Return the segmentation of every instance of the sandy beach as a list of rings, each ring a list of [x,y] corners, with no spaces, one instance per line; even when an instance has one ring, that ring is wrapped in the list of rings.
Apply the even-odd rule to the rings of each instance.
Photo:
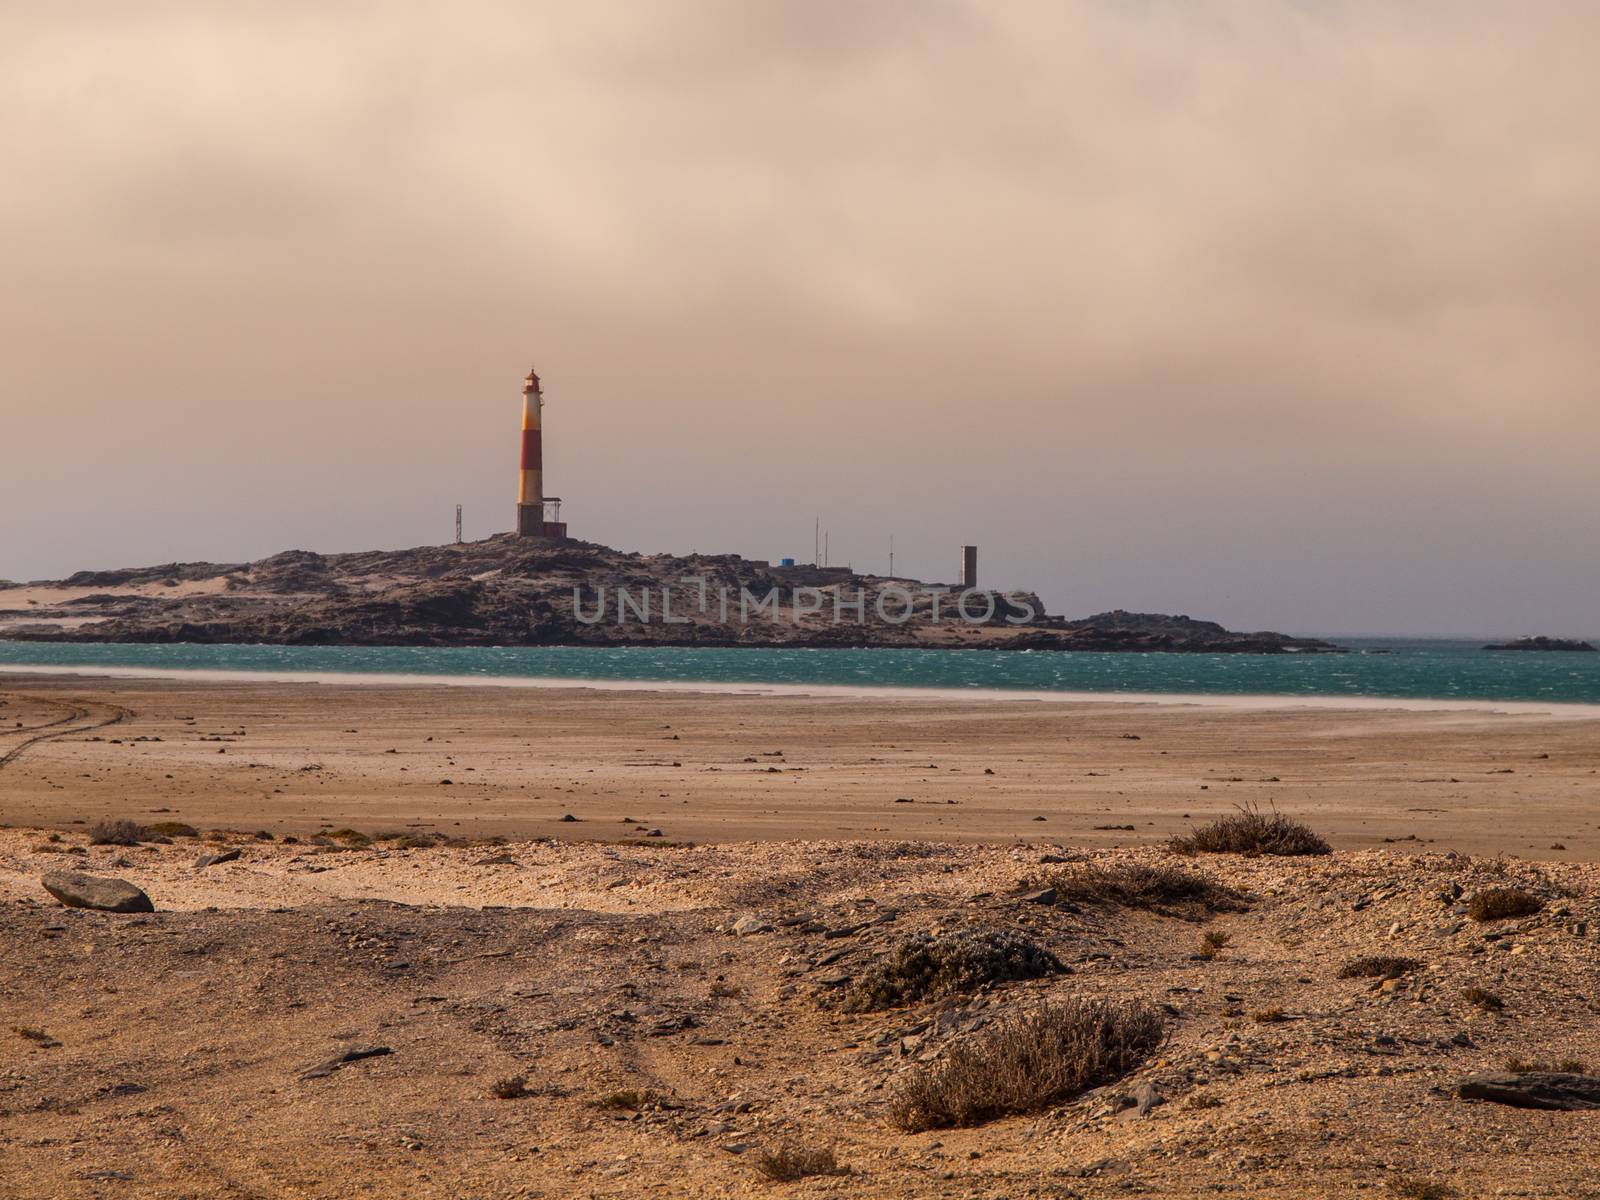
[[[628,689],[341,685],[0,675],[0,755],[40,735],[0,771],[0,822],[60,828],[104,818],[183,820],[201,827],[306,834],[325,826],[627,842],[657,829],[670,841],[929,838],[966,842],[1060,842],[1099,848],[1151,844],[1240,804],[1275,805],[1312,822],[1342,850],[1417,840],[1430,848],[1584,861],[1600,858],[1600,826],[1592,811],[1600,779],[1600,727],[1589,714],[1500,713],[1468,706],[1304,707],[1052,701]]]
[[[1593,1114],[1538,1112],[1458,1098],[1458,1080],[1513,1064],[1579,1069],[1600,1060],[1594,1020],[1596,726],[1587,718],[1482,713],[555,689],[323,685],[9,676],[0,682],[0,982],[9,1050],[0,1071],[0,1196],[75,1197],[1076,1196],[1594,1195]],[[1152,1005],[1162,1040],[1127,1076],[1026,1115],[913,1133],[893,1116],[906,1084],[1039,1004],[1080,998]],[[1023,940],[1056,965],[1050,973],[870,1005],[861,989],[910,945],[995,936]],[[1275,805],[1327,836],[1336,853],[1315,857],[1173,856],[1165,840],[1242,804]],[[1065,872],[1179,868],[1220,891],[1202,903],[1054,896]],[[123,879],[144,891],[156,911],[126,915],[61,907],[40,883],[59,870]],[[1471,898],[1494,887],[1525,889],[1538,907],[1516,920],[1471,920]],[[785,1184],[768,1178],[775,1154],[799,1148],[837,1170]],[[91,826],[117,818],[167,830],[126,845],[92,843]],[[1346,975],[1351,961],[1378,954],[1401,961],[1393,976]]]

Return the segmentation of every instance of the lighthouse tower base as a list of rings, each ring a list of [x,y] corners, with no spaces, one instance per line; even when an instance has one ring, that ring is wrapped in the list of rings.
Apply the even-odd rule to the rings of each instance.
[[[518,504],[517,509],[517,535],[525,537],[536,537],[563,541],[568,539],[567,523],[563,521],[546,519],[546,512],[544,504]]]

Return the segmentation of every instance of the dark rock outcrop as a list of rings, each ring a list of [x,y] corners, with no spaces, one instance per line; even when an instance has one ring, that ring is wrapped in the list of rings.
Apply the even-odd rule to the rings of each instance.
[[[257,643],[281,645],[519,646],[625,646],[865,648],[870,647],[1236,653],[1330,652],[1337,646],[1275,633],[1234,633],[1213,622],[1120,610],[1077,621],[1047,615],[1037,594],[1025,591],[973,593],[961,609],[955,588],[857,573],[847,568],[781,567],[732,555],[640,555],[582,542],[560,543],[502,535],[472,543],[344,554],[289,551],[249,564],[194,563],[77,574],[59,586],[95,590],[24,612],[0,614],[0,635],[20,640],[143,643]],[[757,607],[746,617],[738,610],[745,592],[758,599],[773,598],[790,613],[777,621]],[[650,614],[618,616],[623,592]],[[823,607],[803,620],[792,614],[802,597]]]
[[[1461,1098],[1487,1101],[1520,1108],[1561,1111],[1600,1110],[1600,1077],[1554,1072],[1528,1072],[1517,1074],[1486,1074],[1469,1077],[1457,1084],[1457,1093]]]
[[[1562,639],[1540,636],[1522,638],[1511,642],[1485,645],[1484,650],[1505,651],[1550,651],[1573,652],[1596,652],[1597,647],[1586,641],[1571,639]]]

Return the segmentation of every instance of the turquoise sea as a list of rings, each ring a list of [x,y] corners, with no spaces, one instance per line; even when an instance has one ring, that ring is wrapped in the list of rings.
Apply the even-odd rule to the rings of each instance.
[[[1333,638],[1353,652],[1339,655],[1254,655],[826,649],[288,647],[259,645],[71,645],[0,641],[0,665],[242,671],[728,684],[969,689],[1010,691],[1381,698],[1600,703],[1600,653],[1485,652],[1480,641]]]

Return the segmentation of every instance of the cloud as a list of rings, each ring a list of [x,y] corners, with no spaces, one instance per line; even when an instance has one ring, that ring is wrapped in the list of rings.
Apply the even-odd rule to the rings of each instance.
[[[707,3],[21,5],[0,16],[0,148],[25,185],[0,192],[6,272],[0,316],[19,348],[0,369],[11,429],[51,454],[27,467],[27,489],[61,497],[0,575],[202,552],[233,558],[286,536],[330,546],[413,539],[423,513],[459,494],[488,521],[504,490],[491,482],[507,407],[530,354],[550,377],[574,528],[622,543],[762,552],[825,506],[867,546],[890,524],[937,563],[957,537],[977,537],[1010,575],[1063,603],[1166,603],[1260,624],[1308,619],[1422,628],[1434,597],[1470,593],[1463,623],[1514,621],[1523,586],[1413,555],[1419,586],[1396,598],[1375,572],[1338,611],[1316,605],[1336,568],[1303,562],[1293,582],[1255,574],[1243,600],[1231,588],[1257,556],[1260,508],[1315,539],[1375,538],[1387,563],[1398,541],[1363,515],[1373,494],[1433,498],[1426,525],[1440,543],[1485,530],[1490,558],[1531,534],[1576,544],[1600,495],[1584,448],[1600,431],[1592,325],[1600,307],[1600,246],[1591,235],[1600,177],[1588,130],[1600,9],[1572,3],[1082,3]],[[95,533],[96,485],[170,514],[210,480],[211,456],[246,446],[235,495],[183,520]],[[339,465],[299,510],[260,517],[312,444]],[[1209,515],[1208,551],[1147,562],[1178,510]],[[86,421],[167,464],[155,479],[138,456],[66,450]],[[1090,585],[1052,542],[1090,548],[1103,578]],[[672,505],[626,495],[668,464]],[[1115,510],[1086,530],[1069,522],[1087,503]],[[0,487],[8,512],[26,501],[16,471]],[[1565,588],[1568,562],[1525,564]],[[437,458],[442,427],[459,457]],[[1014,513],[1062,513],[1054,527]]]

